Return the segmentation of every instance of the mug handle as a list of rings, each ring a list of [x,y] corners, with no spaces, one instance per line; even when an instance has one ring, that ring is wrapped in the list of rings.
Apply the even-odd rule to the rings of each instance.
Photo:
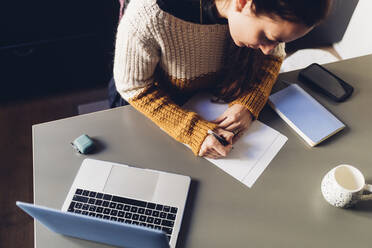
[[[364,187],[364,191],[369,192],[369,194],[363,195],[362,194],[360,199],[363,200],[372,200],[372,185],[370,184],[366,184]]]

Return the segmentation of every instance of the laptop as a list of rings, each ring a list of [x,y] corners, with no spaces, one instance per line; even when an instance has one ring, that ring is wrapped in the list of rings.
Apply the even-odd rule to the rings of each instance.
[[[61,211],[31,204],[20,202],[16,202],[18,206],[54,232],[69,236],[113,245],[121,247],[175,247],[180,229],[191,178],[187,176],[147,169],[137,168],[122,164],[85,158],[82,163],[62,207]]]

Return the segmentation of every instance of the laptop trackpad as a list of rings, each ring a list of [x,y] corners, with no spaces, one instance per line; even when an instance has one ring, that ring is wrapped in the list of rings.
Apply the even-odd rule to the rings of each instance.
[[[106,183],[104,190],[104,192],[115,195],[132,198],[138,198],[144,200],[151,201],[158,181],[159,174],[153,171],[147,171],[147,170],[129,167],[113,166],[113,167]]]

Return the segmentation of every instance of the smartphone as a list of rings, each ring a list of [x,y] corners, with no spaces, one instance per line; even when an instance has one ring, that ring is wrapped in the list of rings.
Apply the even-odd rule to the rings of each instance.
[[[314,90],[319,92],[327,96],[333,100],[337,102],[341,102],[345,100],[350,97],[354,90],[352,86],[341,79],[337,76],[320,65],[316,63],[314,63],[300,71],[299,76],[299,80],[307,85]]]

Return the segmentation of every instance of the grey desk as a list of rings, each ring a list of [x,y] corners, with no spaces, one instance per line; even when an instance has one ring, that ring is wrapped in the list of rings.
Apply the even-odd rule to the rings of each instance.
[[[129,106],[41,124],[33,126],[34,181],[35,203],[55,208],[60,208],[82,160],[87,156],[74,154],[69,144],[72,139],[83,133],[89,134],[100,142],[99,152],[88,157],[104,160],[119,162],[145,168],[150,168],[189,175],[193,180],[190,191],[185,216],[177,247],[310,247],[372,247],[372,203],[365,203],[352,210],[337,209],[327,204],[323,199],[320,192],[320,183],[324,174],[333,167],[341,163],[348,163],[359,167],[366,175],[367,181],[372,182],[372,110],[372,55],[326,65],[326,67],[355,86],[355,92],[349,101],[339,104],[334,103],[314,93],[311,94],[343,121],[349,127],[316,148],[310,148],[269,108],[265,107],[260,119],[288,137],[288,141],[251,189],[238,182],[212,164],[202,158],[196,157],[183,145],[173,140]],[[60,236],[52,233],[36,222],[35,231],[35,246],[39,248],[52,247],[56,248],[95,247],[107,247],[101,244]],[[280,75],[281,79],[296,81],[297,71]]]

